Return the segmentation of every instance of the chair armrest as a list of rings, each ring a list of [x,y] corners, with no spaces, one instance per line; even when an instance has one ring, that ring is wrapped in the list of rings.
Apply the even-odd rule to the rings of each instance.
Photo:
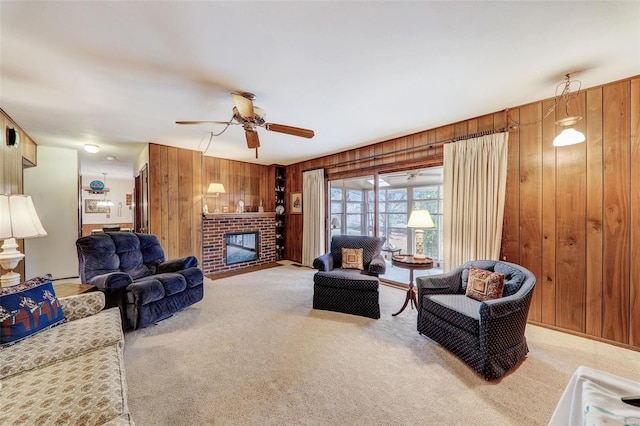
[[[496,353],[520,343],[526,327],[529,308],[532,296],[532,290],[525,294],[518,294],[502,298],[485,301],[481,303],[479,308],[480,314],[480,348],[491,353]],[[508,329],[508,333],[504,332]]]
[[[416,285],[419,291],[424,291],[428,294],[459,294],[461,289],[462,280],[461,279],[461,271],[453,271],[444,274],[429,276],[421,276],[416,278]]]
[[[481,318],[492,319],[515,315],[523,309],[528,309],[530,304],[530,297],[516,294],[511,296],[484,301],[480,306],[480,312]]]
[[[181,258],[169,260],[164,262],[157,264],[155,273],[153,274],[162,273],[176,272],[192,267],[198,267],[198,259],[194,256],[188,256]]]
[[[103,291],[124,288],[133,282],[132,278],[127,274],[123,272],[114,272],[96,276],[89,280],[88,284],[91,284]]]
[[[333,258],[329,252],[325,254],[320,256],[313,260],[313,268],[317,269],[320,271],[328,271],[333,270]]]
[[[423,296],[430,294],[461,294],[462,274],[462,269],[456,269],[443,274],[431,276],[421,276],[416,278],[416,285],[418,293],[418,304],[421,308]]]
[[[93,315],[101,311],[105,305],[105,296],[103,292],[99,291],[91,291],[91,292],[59,298],[58,300],[62,308],[67,321],[72,321]]]
[[[370,263],[368,268],[368,272],[376,276],[383,274],[386,272],[386,264],[384,259],[382,255],[380,254],[375,257],[374,257]]]

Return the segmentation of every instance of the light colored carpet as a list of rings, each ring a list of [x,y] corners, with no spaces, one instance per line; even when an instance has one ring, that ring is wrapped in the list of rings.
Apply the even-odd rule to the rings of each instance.
[[[397,317],[391,316],[402,304],[406,292],[385,286],[380,288],[382,318],[378,320],[312,309],[313,270],[288,265],[213,281],[205,280],[205,300],[150,328],[126,333],[125,358],[131,412],[138,426],[215,424],[252,425],[413,425],[417,424],[534,425],[547,423],[573,371],[580,365],[586,365],[640,381],[640,353],[530,325],[526,328],[530,353],[517,369],[498,382],[487,382],[454,356],[416,331],[416,310],[407,309]]]

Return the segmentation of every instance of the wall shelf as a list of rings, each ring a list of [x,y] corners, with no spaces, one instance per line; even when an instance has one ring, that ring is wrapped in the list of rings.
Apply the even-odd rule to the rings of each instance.
[[[285,196],[285,174],[286,170],[285,167],[277,166],[275,168],[275,206],[276,204],[275,240],[276,259],[280,260],[284,258],[285,226],[286,203]]]
[[[85,191],[86,191],[91,194],[98,195],[102,195],[107,193],[111,191],[110,190],[109,188],[105,188],[101,190],[95,190],[88,186],[85,186],[81,188]]]

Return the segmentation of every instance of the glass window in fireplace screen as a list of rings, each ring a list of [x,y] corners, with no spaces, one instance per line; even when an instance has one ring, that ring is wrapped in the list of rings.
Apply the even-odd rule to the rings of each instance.
[[[259,232],[229,233],[225,235],[226,243],[226,263],[227,265],[258,260],[259,256]]]

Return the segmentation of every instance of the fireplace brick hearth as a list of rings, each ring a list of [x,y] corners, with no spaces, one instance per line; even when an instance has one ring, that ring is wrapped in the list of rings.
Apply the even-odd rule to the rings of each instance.
[[[202,270],[205,275],[239,270],[271,263],[276,261],[275,241],[275,213],[239,213],[229,214],[223,213],[221,214],[207,214],[203,219],[203,233]],[[228,265],[225,260],[226,241],[224,236],[229,233],[248,232],[258,231],[260,244],[258,260]]]

